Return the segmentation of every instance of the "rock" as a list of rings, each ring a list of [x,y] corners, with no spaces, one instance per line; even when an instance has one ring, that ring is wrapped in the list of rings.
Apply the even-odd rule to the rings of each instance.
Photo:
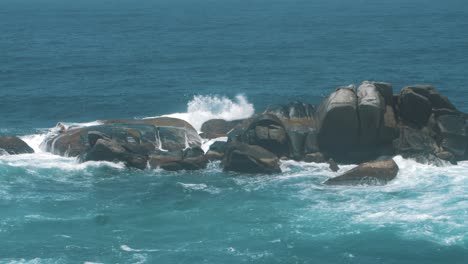
[[[321,150],[332,155],[334,157],[346,157],[348,151],[353,149],[357,145],[359,136],[359,123],[357,107],[358,107],[358,102],[356,94],[353,87],[342,87],[337,89],[337,91],[333,93],[325,100],[321,104],[316,113],[317,119],[317,125],[319,129],[318,136],[318,143]]]
[[[393,96],[394,96],[393,92],[393,88],[391,84],[390,83],[382,82],[369,82],[372,84],[376,87],[380,94],[383,98],[385,102],[386,105],[393,106]]]
[[[155,169],[159,167],[165,170],[171,171],[188,170],[198,170],[206,168],[207,160],[202,149],[197,147],[193,148],[188,148],[182,151],[156,151],[149,156],[149,164],[152,169]]]
[[[92,146],[90,144],[102,138],[112,139],[119,142],[119,144],[134,145],[139,145],[144,146],[145,149],[148,148],[156,149],[159,143],[157,129],[153,125],[133,123],[129,124],[123,123],[114,123],[116,124],[99,125],[87,127],[73,128],[51,137],[44,142],[45,150],[54,154],[63,156],[76,157],[84,155]],[[185,146],[185,135],[178,137],[181,146]]]
[[[324,163],[326,162],[325,155],[323,153],[317,152],[315,153],[310,153],[305,155],[303,159],[304,162],[312,163]]]
[[[172,126],[163,126],[157,127],[146,122],[141,122],[141,120],[135,120],[130,123],[118,122],[122,120],[110,121],[106,124],[87,127],[73,128],[48,138],[43,144],[46,151],[59,155],[64,156],[76,157],[85,154],[90,147],[100,138],[107,138],[115,140],[121,144],[125,144],[134,149],[140,148],[148,150],[160,149],[169,150],[181,150],[190,147],[200,147],[202,141],[197,132],[192,127]],[[179,124],[174,119],[170,119],[177,125],[181,125],[184,121]],[[166,122],[169,120],[162,119]]]
[[[434,87],[427,85],[416,85],[406,87],[400,92],[399,109],[399,113],[403,120],[421,127],[425,126],[433,110],[434,111],[439,111],[443,109],[447,110],[456,111],[456,107],[449,101],[447,97],[441,95]]]
[[[7,153],[10,155],[21,154],[34,153],[34,151],[29,145],[19,138],[18,137],[10,136],[0,136],[0,149],[1,149],[3,153]]]
[[[452,114],[450,115],[442,115],[437,118],[437,127],[439,132],[440,140],[441,141],[440,146],[454,155],[457,160],[461,160],[464,159],[465,154],[468,144],[468,135],[465,126],[465,119],[463,116],[456,114]]]
[[[201,131],[204,138],[210,139],[227,136],[227,133],[231,130],[237,125],[244,121],[245,120],[240,120],[228,121],[221,119],[211,119],[202,124]]]
[[[404,89],[409,89],[427,98],[430,102],[433,109],[447,109],[456,110],[456,107],[449,101],[447,97],[441,95],[433,86],[427,85],[416,85],[412,86],[409,86]]]
[[[339,167],[336,162],[332,159],[329,159],[328,162],[330,170],[334,172],[338,172],[340,168]]]
[[[129,167],[134,167],[140,169],[145,169],[147,165],[147,157],[143,155],[136,153],[130,151],[116,141],[116,140],[100,138],[96,142],[94,146],[88,151],[86,153],[82,158],[83,161],[109,161],[113,162],[118,161],[123,162]]]
[[[220,141],[216,141],[212,145],[211,144],[209,149],[205,155],[208,160],[222,160],[224,156],[225,151],[227,146],[227,142]]]
[[[296,118],[294,119],[281,120],[284,126],[287,136],[289,140],[289,157],[295,160],[301,160],[304,156],[304,154],[311,153],[319,151],[317,140],[317,132],[315,128],[314,120],[309,118]]]
[[[398,122],[396,118],[395,112],[392,106],[388,105],[387,105],[384,112],[383,121],[379,134],[379,142],[382,144],[391,144],[394,140],[398,138],[399,134],[399,127]]]
[[[422,127],[426,125],[432,112],[432,108],[431,103],[428,98],[416,92],[412,88],[407,87],[402,90],[400,95],[399,102],[399,112],[402,119],[407,122],[411,124],[417,125],[418,127]]]
[[[285,105],[274,105],[268,106],[264,113],[265,114],[271,114],[276,116],[281,119],[309,119],[313,118],[315,110],[313,106],[307,103],[304,103],[300,101],[293,101]]]
[[[399,169],[398,165],[391,159],[390,160],[373,162],[364,163],[353,169],[337,177],[333,178],[327,180],[324,184],[331,185],[357,185],[361,184],[378,185],[385,184],[393,179],[397,176]]]
[[[441,151],[438,146],[434,139],[431,135],[429,129],[425,128],[421,129],[415,128],[408,126],[402,126],[400,129],[400,137],[394,141],[394,145],[395,153],[401,155],[406,158],[411,157],[415,155],[423,155],[434,154]]]
[[[378,90],[374,84],[368,82],[364,82],[358,89],[357,93],[358,99],[358,109],[360,124],[360,145],[374,145],[378,143],[378,137],[383,119],[383,115],[385,111],[385,101]]]
[[[160,135],[164,141],[171,146],[163,146],[167,149],[171,148],[174,149],[180,149],[181,145],[185,146],[187,143],[189,147],[200,147],[202,141],[196,129],[192,125],[185,121],[180,119],[168,117],[158,117],[154,118],[141,119],[127,120],[109,120],[99,121],[105,124],[135,124],[150,125],[161,128],[160,130],[163,130],[169,134]],[[174,137],[170,134],[173,133],[178,135]]]
[[[457,165],[457,160],[453,154],[447,151],[443,151],[436,154],[437,158],[441,159],[442,160],[450,162],[453,165]]]
[[[232,171],[246,173],[264,173],[268,174],[275,173],[280,173],[281,171],[278,157],[274,154],[263,148],[259,146],[254,145],[250,145],[239,143],[235,143],[229,145],[226,151],[223,163],[224,170],[228,171]]]
[[[257,145],[275,154],[279,157],[283,155],[288,155],[290,147],[289,146],[289,140],[284,126],[281,120],[277,117],[273,115],[269,114],[262,114],[252,118],[244,124],[247,127],[242,130],[241,141],[243,143],[251,145]]]

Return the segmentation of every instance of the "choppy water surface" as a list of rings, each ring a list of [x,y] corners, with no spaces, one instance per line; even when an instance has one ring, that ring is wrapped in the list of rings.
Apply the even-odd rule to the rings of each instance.
[[[392,82],[397,90],[408,83],[433,83],[462,110],[468,111],[466,90],[468,61],[468,4],[465,0],[361,1],[288,1],[284,0],[222,1],[161,0],[115,1],[2,0],[0,6],[0,135],[21,135],[38,152],[34,154],[0,157],[0,263],[388,263],[468,263],[468,162],[438,168],[395,157],[400,169],[398,177],[386,186],[331,187],[321,184],[334,175],[325,165],[283,161],[283,174],[250,176],[222,172],[218,163],[210,164],[207,170],[195,172],[142,171],[127,169],[121,164],[98,162],[79,164],[75,160],[41,152],[39,145],[50,127],[59,121],[74,123],[109,118],[128,118],[168,115],[185,119],[197,127],[210,118],[240,119],[261,111],[269,104],[295,99],[316,103],[336,86],[371,79]],[[342,166],[342,172],[354,166]]]

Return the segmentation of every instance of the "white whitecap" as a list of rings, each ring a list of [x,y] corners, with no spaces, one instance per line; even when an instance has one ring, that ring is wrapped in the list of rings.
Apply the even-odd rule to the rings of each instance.
[[[255,110],[253,104],[249,103],[246,97],[242,95],[237,95],[234,100],[232,100],[226,97],[196,95],[187,105],[187,112],[183,113],[176,113],[165,115],[163,116],[182,119],[188,122],[198,131],[200,131],[202,124],[207,121],[213,119],[223,119],[228,121],[249,118],[254,114]]]

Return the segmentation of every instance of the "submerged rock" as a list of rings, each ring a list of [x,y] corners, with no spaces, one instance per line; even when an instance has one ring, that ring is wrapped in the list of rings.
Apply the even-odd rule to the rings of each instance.
[[[353,169],[337,177],[333,178],[327,180],[324,184],[329,185],[357,185],[361,184],[378,185],[386,184],[388,182],[392,180],[397,176],[399,169],[398,165],[396,164],[394,160],[390,159],[391,160],[364,163]]]
[[[263,148],[259,146],[254,145],[250,145],[239,143],[234,143],[229,145],[225,153],[223,164],[224,170],[229,171],[241,172],[246,173],[264,173],[268,174],[275,173],[280,173],[281,171],[278,157],[274,154]]]
[[[34,153],[34,151],[29,145],[19,138],[14,136],[0,136],[0,155],[2,155],[1,153],[7,154],[11,155],[20,154]]]

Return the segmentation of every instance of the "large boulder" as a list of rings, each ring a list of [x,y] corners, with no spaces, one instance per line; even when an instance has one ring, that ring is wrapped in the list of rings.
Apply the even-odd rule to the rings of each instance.
[[[238,120],[228,121],[221,119],[211,119],[213,120],[209,120],[202,124],[201,130],[203,138],[212,139],[214,138],[225,137],[229,131],[235,127],[237,125],[243,122],[245,120]]]
[[[147,124],[140,124],[134,123],[130,124],[124,123],[116,123],[112,124],[100,125],[85,127],[75,128],[64,131],[47,139],[42,143],[46,151],[62,156],[77,157],[85,154],[92,146],[90,146],[90,142],[97,141],[97,138],[102,138],[104,137],[115,140],[122,144],[123,143],[131,145],[149,145],[156,149],[161,139],[158,134],[158,130],[155,126]],[[185,136],[179,135],[180,146],[185,146]]]
[[[456,111],[456,107],[449,101],[447,97],[441,95],[434,87],[427,85],[416,85],[403,88],[400,94],[398,106],[401,118],[408,123],[421,127],[426,125],[433,111],[442,109]]]
[[[163,130],[169,133],[164,135],[168,135],[172,133],[179,135],[172,140],[166,140],[171,142],[165,142],[171,145],[174,145],[173,141],[180,142],[184,141],[184,146],[186,143],[191,147],[200,147],[202,141],[196,129],[189,123],[183,120],[175,118],[169,117],[157,117],[153,118],[140,119],[122,120],[110,120],[98,121],[104,124],[144,124],[162,128],[161,130]],[[180,144],[176,143],[174,148],[179,148]],[[162,137],[164,141],[164,136],[162,136]]]
[[[377,185],[385,184],[394,179],[397,175],[399,170],[398,166],[393,159],[389,160],[372,162],[364,163],[353,169],[337,177],[333,178],[327,180],[324,184],[331,185],[358,185],[362,184]]]
[[[372,83],[368,82],[364,82],[358,89],[357,93],[358,99],[358,109],[360,124],[360,139],[359,141],[361,145],[374,145],[378,142],[378,138],[381,126],[383,122],[383,117],[385,110],[385,101],[376,86]]]
[[[289,155],[289,138],[283,123],[278,117],[270,114],[262,114],[252,118],[244,124],[246,126],[242,128],[241,138],[240,142],[251,145],[257,145],[275,154],[279,157]],[[230,141],[235,141],[230,138]]]
[[[461,160],[465,158],[465,152],[467,148],[468,144],[468,132],[466,129],[465,119],[462,115],[458,114],[449,114],[437,117],[437,127],[439,134],[440,146],[445,150],[453,154],[457,160]]]
[[[385,102],[386,105],[393,105],[393,96],[394,96],[393,92],[393,88],[391,84],[390,83],[382,82],[369,82],[372,84],[376,87],[380,94],[383,98]]]
[[[194,129],[190,127],[176,126],[157,126],[144,122],[136,122],[127,123],[115,121],[100,125],[85,127],[73,128],[59,133],[46,139],[42,144],[45,151],[64,156],[75,157],[83,155],[90,147],[88,137],[89,132],[100,133],[111,139],[117,140],[121,143],[133,145],[143,145],[147,148],[170,150],[180,150],[189,147],[200,147],[202,140]]]
[[[294,119],[283,119],[282,122],[289,140],[289,157],[295,160],[301,160],[306,154],[318,152],[319,150],[317,139],[317,129],[315,128],[315,124],[314,119],[310,118],[298,118]]]
[[[319,129],[318,136],[318,142],[320,149],[338,158],[347,156],[348,152],[354,148],[358,144],[359,134],[358,101],[356,93],[353,86],[339,88],[326,99],[322,103],[316,112],[317,120],[317,125]]]
[[[133,152],[132,150],[126,147],[115,140],[104,138],[99,138],[95,143],[81,158],[82,161],[103,161],[120,162],[124,162],[128,167],[132,167],[140,169],[145,169],[147,165],[148,156]]]
[[[2,153],[12,155],[19,154],[34,153],[34,151],[29,145],[19,138],[14,136],[0,136],[0,153]]]
[[[277,173],[281,172],[279,161],[278,157],[274,154],[263,148],[259,146],[254,145],[250,145],[239,143],[233,143],[228,146],[223,160],[223,164],[224,170],[228,171],[232,171],[246,173],[264,173],[268,174],[273,173]]]
[[[417,125],[418,127],[422,127],[426,125],[432,112],[432,108],[431,103],[428,98],[422,95],[407,87],[402,90],[400,95],[399,102],[399,112],[402,119],[408,123],[411,124]]]

